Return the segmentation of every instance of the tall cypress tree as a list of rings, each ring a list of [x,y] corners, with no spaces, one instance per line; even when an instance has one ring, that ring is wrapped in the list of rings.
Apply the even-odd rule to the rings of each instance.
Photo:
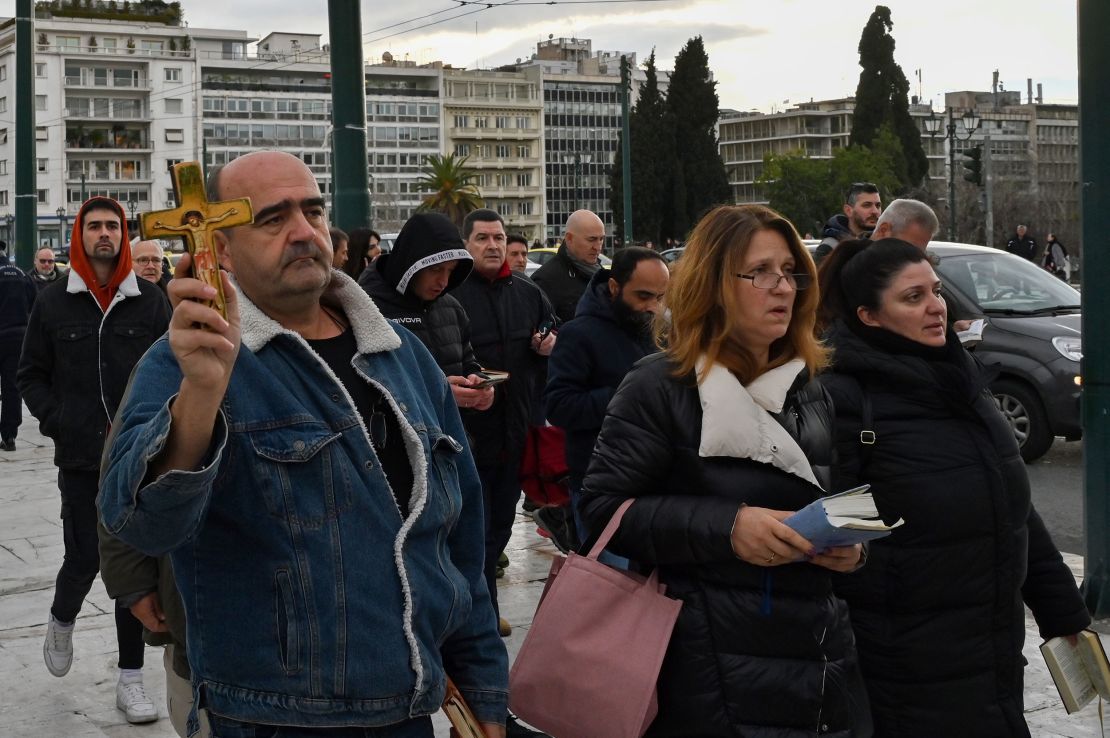
[[[907,188],[920,185],[928,170],[928,162],[921,143],[920,132],[910,116],[908,98],[909,84],[899,65],[894,60],[895,39],[890,34],[893,25],[889,8],[880,5],[875,8],[862,32],[858,48],[861,70],[855,97],[855,105],[850,143],[871,147],[883,126],[888,126],[896,135],[901,145],[906,164],[907,181],[902,182]]]
[[[707,56],[702,38],[697,36],[687,42],[676,58],[666,100],[666,107],[673,137],[673,162],[667,175],[668,188],[664,203],[663,235],[684,238],[703,212],[714,205],[731,201],[731,192],[725,168],[719,154],[716,131],[719,103],[715,82],[711,78]]]
[[[632,177],[633,235],[638,241],[651,240],[658,244],[660,240],[667,181],[671,171],[673,143],[668,124],[665,101],[659,90],[654,49],[645,65],[646,80],[640,89],[638,98],[630,114],[630,137],[631,141],[630,160]],[[623,176],[620,157],[623,140],[620,136],[610,175],[610,202],[619,234],[627,240],[623,230]]]

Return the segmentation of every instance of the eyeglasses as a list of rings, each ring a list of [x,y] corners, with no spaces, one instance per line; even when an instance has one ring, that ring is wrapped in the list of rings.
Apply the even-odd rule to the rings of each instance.
[[[141,265],[150,264],[161,264],[163,258],[154,256],[145,256],[141,257],[133,258],[133,262],[137,263]]]
[[[759,272],[754,274],[736,274],[737,277],[750,280],[755,288],[771,290],[778,287],[783,280],[794,290],[805,290],[813,283],[811,275],[804,273],[777,274],[772,272]]]

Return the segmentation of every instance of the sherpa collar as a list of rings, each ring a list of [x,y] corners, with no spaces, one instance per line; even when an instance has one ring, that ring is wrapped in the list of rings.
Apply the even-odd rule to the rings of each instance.
[[[133,271],[124,276],[117,289],[117,294],[121,294],[124,297],[136,297],[140,295],[140,290],[135,273]],[[86,282],[75,269],[70,269],[68,273],[67,284],[67,292],[71,293],[90,292],[89,288]]]
[[[323,303],[338,306],[348,318],[360,354],[369,354],[398,349],[401,345],[400,338],[364,290],[350,276],[333,269],[331,281],[321,299]],[[257,352],[271,340],[279,335],[300,336],[294,332],[285,328],[267,315],[247,297],[235,282],[239,297],[242,344],[253,352]]]
[[[805,366],[804,360],[796,359],[766,372],[746,387],[725,367],[716,363],[705,372],[705,358],[699,359],[696,371],[703,379],[698,386],[703,416],[699,456],[745,458],[772,465],[820,487],[807,458],[797,442],[771,414],[782,412],[789,389]]]

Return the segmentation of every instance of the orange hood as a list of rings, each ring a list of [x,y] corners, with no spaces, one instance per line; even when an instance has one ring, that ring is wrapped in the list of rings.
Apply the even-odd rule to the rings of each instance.
[[[83,203],[75,220],[71,236],[70,259],[70,266],[82,279],[103,310],[107,310],[119,286],[132,270],[131,252],[126,217],[122,207],[117,201],[104,197],[93,197]],[[83,244],[83,218],[90,204],[96,204],[98,209],[106,206],[119,214],[121,221],[121,245],[115,266],[106,285],[100,285]]]

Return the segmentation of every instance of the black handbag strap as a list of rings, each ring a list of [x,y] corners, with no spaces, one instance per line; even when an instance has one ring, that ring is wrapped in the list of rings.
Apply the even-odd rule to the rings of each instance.
[[[856,380],[857,385],[860,391],[861,401],[861,428],[859,436],[860,448],[860,473],[868,463],[873,447],[878,439],[873,428],[872,405],[870,397],[861,384]]]

